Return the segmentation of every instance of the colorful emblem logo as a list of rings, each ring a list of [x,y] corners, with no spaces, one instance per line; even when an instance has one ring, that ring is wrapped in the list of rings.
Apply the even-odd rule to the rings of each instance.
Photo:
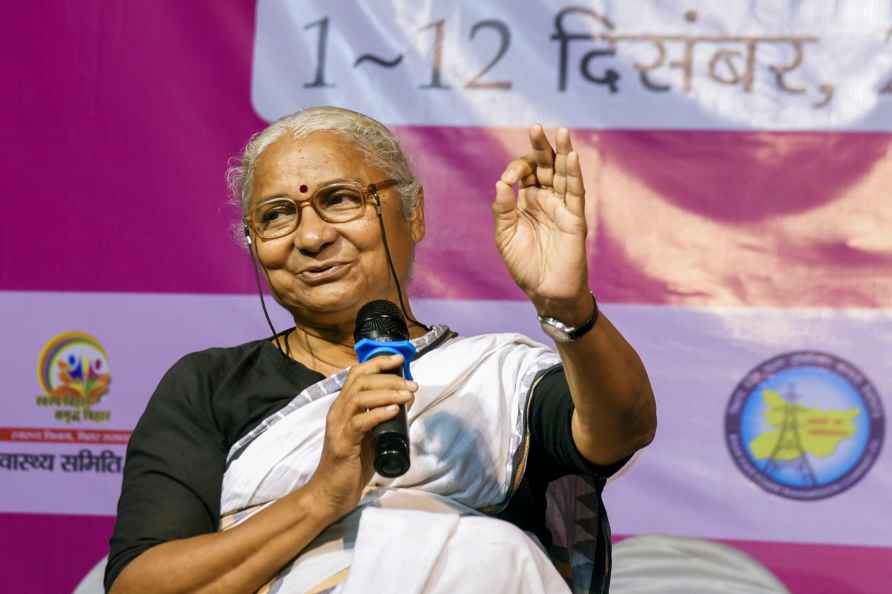
[[[801,351],[783,354],[764,362],[748,373],[734,390],[726,411],[725,426],[727,446],[736,464],[747,477],[768,492],[796,500],[814,500],[834,496],[850,488],[866,475],[878,457],[882,447],[885,421],[879,394],[867,377],[852,364],[836,356],[821,352]]]
[[[36,399],[37,405],[55,407],[55,418],[70,423],[84,420],[99,422],[110,420],[110,411],[100,411],[92,409],[108,391],[111,380],[108,354],[96,338],[84,332],[68,332],[57,335],[49,341],[40,353],[37,371],[38,378],[43,394]]]

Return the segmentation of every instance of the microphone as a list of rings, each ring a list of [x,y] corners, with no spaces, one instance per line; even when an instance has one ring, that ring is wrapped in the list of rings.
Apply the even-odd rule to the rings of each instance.
[[[385,300],[375,300],[364,305],[358,312],[354,329],[355,348],[359,362],[362,363],[374,357],[401,354],[403,358],[403,367],[387,372],[412,380],[409,364],[417,351],[409,339],[409,332],[401,310],[392,302]],[[374,469],[381,475],[390,478],[398,477],[408,471],[410,463],[408,432],[405,406],[401,404],[399,414],[395,417],[381,423],[372,429],[375,447]]]

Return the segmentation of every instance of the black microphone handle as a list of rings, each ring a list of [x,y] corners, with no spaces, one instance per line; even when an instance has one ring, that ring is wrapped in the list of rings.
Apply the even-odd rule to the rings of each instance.
[[[388,478],[393,478],[403,475],[410,468],[410,461],[407,418],[405,405],[400,404],[398,413],[394,418],[384,421],[376,426],[372,430],[375,447],[375,456],[374,467],[377,473]],[[384,372],[403,377],[402,366],[396,369]],[[389,356],[391,353],[381,353],[370,358],[377,356]]]

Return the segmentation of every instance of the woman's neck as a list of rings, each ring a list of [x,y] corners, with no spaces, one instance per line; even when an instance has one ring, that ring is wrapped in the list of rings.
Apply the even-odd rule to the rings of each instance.
[[[356,353],[354,349],[353,324],[333,326],[321,326],[295,320],[295,330],[286,336],[286,350],[293,359],[325,375],[330,375],[356,363]],[[425,335],[427,329],[419,323],[406,320],[411,339]]]
[[[302,326],[296,326],[295,330],[288,335],[288,351],[292,358],[317,371],[325,375],[330,375],[356,362],[356,356],[353,346],[354,342],[352,335],[341,332],[321,331],[317,328]]]

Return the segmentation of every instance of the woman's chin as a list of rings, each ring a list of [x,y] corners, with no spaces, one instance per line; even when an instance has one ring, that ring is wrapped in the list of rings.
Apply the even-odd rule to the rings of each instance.
[[[290,303],[285,304],[288,309],[297,310],[308,313],[315,320],[322,321],[320,316],[336,316],[348,314],[352,318],[357,310],[371,298],[372,292],[366,287],[343,286],[341,282],[328,285],[301,288],[303,289],[291,296]]]

